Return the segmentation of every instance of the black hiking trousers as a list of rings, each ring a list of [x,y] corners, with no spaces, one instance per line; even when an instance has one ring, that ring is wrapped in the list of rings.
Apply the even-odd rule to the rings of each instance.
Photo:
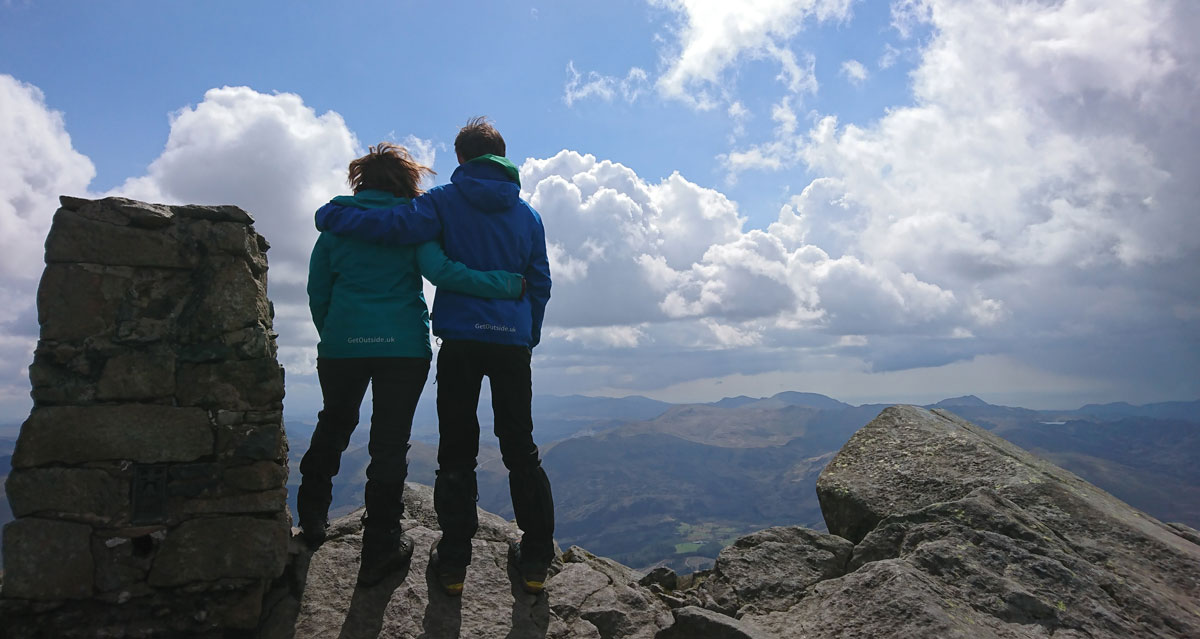
[[[439,560],[451,566],[465,566],[471,562],[470,542],[479,525],[476,512],[477,486],[475,477],[480,433],[477,411],[483,376],[488,377],[491,392],[495,434],[498,439],[504,465],[509,472],[510,493],[518,526],[523,531],[522,560],[549,563],[553,558],[554,507],[549,479],[541,466],[538,449],[533,440],[531,366],[531,351],[526,347],[460,340],[444,340],[438,355],[436,379],[440,439],[438,453],[439,470],[435,485],[435,507],[443,536],[438,546]]]
[[[407,471],[407,455],[414,413],[429,372],[430,362],[423,358],[384,357],[380,358],[318,358],[317,369],[324,402],[309,448],[299,465],[302,479],[297,496],[299,514],[316,513],[324,517],[332,499],[332,479],[340,471],[340,460],[359,421],[359,410],[368,385],[372,386],[372,412],[368,450],[371,460],[366,471],[367,480],[364,498],[366,509],[365,526],[397,530],[404,510],[402,497]]]

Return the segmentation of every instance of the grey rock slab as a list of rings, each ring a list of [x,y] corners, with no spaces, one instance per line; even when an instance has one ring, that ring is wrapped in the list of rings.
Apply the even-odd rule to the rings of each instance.
[[[286,564],[289,533],[286,523],[278,520],[247,517],[212,517],[186,521],[168,532],[155,559],[148,581],[152,586],[179,586],[197,582],[208,582],[229,578],[250,578],[273,579],[281,574]]]
[[[97,400],[149,400],[172,396],[175,392],[175,354],[169,350],[160,348],[147,351],[127,351],[108,359],[103,368],[97,386]]]
[[[249,225],[254,222],[252,216],[238,207],[230,205],[207,206],[203,205],[181,205],[172,207],[173,213],[181,217],[226,222],[232,222]]]
[[[947,412],[901,406],[889,408],[852,437],[817,481],[829,529],[857,541],[849,576],[820,583],[790,611],[828,612],[900,592],[850,588],[882,563],[906,574],[902,581],[926,585],[926,611],[941,611],[912,626],[898,623],[896,632],[924,632],[942,618],[941,633],[961,632],[954,610],[969,610],[972,624],[990,628],[985,636],[1041,636],[1076,632],[1096,638],[1200,636],[1200,548],[1168,527],[1071,474]],[[881,601],[878,615],[889,609]],[[871,615],[863,608],[861,623]],[[844,589],[831,590],[838,581]]]
[[[6,479],[5,490],[14,516],[19,517],[40,513],[52,514],[56,516],[85,520],[90,523],[114,522],[127,519],[130,507],[130,479],[101,469],[83,468],[47,467],[14,470]]]
[[[114,197],[92,200],[60,196],[60,203],[63,208],[77,213],[82,217],[121,226],[127,225],[145,228],[162,228],[173,223],[175,216],[170,205],[149,203],[118,197]]]
[[[819,583],[789,610],[746,614],[740,620],[766,636],[781,639],[933,638],[942,639],[1020,639],[1049,636],[1049,632],[1041,626],[1014,629],[1002,628],[997,621],[954,598],[953,593],[941,583],[901,560],[886,560],[872,563],[849,575]]]
[[[1138,575],[1117,572],[1106,563],[1093,563],[1025,510],[987,488],[979,488],[961,500],[935,504],[910,514],[888,518],[857,547],[853,565],[869,564],[872,559],[898,557],[940,582],[956,601],[1003,623],[1005,627],[1040,626],[1050,630],[1078,630],[1092,637],[1200,637],[1200,616],[1176,590],[1154,586],[1160,569],[1147,557],[1147,571]]]
[[[666,590],[673,590],[677,588],[679,581],[678,576],[671,568],[664,566],[658,566],[649,571],[646,575],[639,579],[639,584],[648,587],[655,584]]]
[[[546,590],[552,612],[577,633],[591,634],[585,627],[590,626],[602,637],[652,637],[660,630],[672,624],[669,608],[649,590],[639,585],[637,573],[615,561],[593,555],[578,547],[572,547],[563,554],[563,569],[547,581]]]
[[[39,518],[26,517],[11,522],[4,527],[3,536],[4,576],[3,593],[6,598],[37,599],[76,599],[90,597],[93,593],[93,562],[90,543],[92,528],[83,524]]]
[[[285,486],[289,472],[287,466],[273,461],[259,461],[248,465],[225,468],[223,472],[223,479],[225,483],[234,488],[246,491],[260,491]]]
[[[172,509],[174,512],[186,514],[255,513],[265,514],[283,512],[286,506],[287,494],[286,487],[281,486],[273,489],[257,492],[240,493],[216,497],[206,498],[179,499]]]
[[[248,460],[270,461],[272,463],[283,463],[286,458],[287,448],[286,434],[282,422],[266,423],[243,423],[217,426],[216,449],[220,455]]]
[[[853,549],[852,544],[844,539],[798,526],[770,528],[742,537],[721,551],[709,576],[700,586],[700,593],[707,593],[718,611],[731,616],[744,606],[751,605],[760,610],[785,610],[793,605],[798,595],[812,584],[845,574]]]
[[[67,464],[107,460],[129,460],[143,463],[191,461],[214,453],[214,433],[206,412],[199,409],[146,404],[67,406],[36,407],[21,429],[12,460],[13,468],[26,468],[56,463]]]
[[[47,265],[40,280],[37,296],[38,316],[42,336],[63,341],[81,341],[89,337],[113,332],[118,310],[133,279],[133,269],[110,269],[74,264],[51,264]]]
[[[1166,524],[1183,538],[1200,546],[1200,532],[1195,529],[1180,522],[1170,522]]]
[[[211,363],[183,364],[178,367],[177,382],[177,397],[180,404],[186,406],[198,406],[211,409],[253,410],[271,407],[281,401],[284,395],[283,369],[279,366],[274,357],[262,357],[257,359]]]
[[[766,634],[733,618],[695,606],[689,606],[673,610],[674,620],[673,624],[655,635],[655,639],[771,639]]]
[[[77,211],[61,208],[56,213],[46,240],[46,263],[71,262],[111,265],[168,268],[187,268],[195,263],[196,256],[189,254],[184,244],[174,240],[171,228],[140,227],[129,224],[129,220],[114,208],[96,205],[92,207],[85,207]],[[104,238],[102,242],[95,239]]]

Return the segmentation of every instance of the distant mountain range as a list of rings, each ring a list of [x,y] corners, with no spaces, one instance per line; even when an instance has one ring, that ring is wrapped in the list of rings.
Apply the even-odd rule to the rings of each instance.
[[[616,398],[537,396],[534,402],[535,433],[554,486],[558,522],[556,534],[561,544],[576,544],[640,569],[661,563],[685,571],[707,566],[722,545],[745,533],[775,524],[799,524],[825,529],[814,490],[816,477],[851,434],[874,418],[887,404],[855,406],[815,393],[785,392],[767,398],[733,397],[706,404],[672,404],[640,397]],[[1186,459],[1200,455],[1200,402],[1175,402],[1137,406],[1125,404],[1091,405],[1076,410],[1047,411],[992,405],[974,395],[945,399],[930,406],[950,410],[1055,462],[1161,519],[1200,525],[1200,480]],[[506,474],[491,437],[484,437],[479,470],[481,507],[511,518]],[[363,470],[367,464],[365,427],[354,438],[360,447],[347,452],[334,509],[345,513],[361,504]],[[433,483],[437,437],[415,442],[410,453],[410,480]],[[312,426],[289,425],[295,484],[298,459]],[[486,433],[490,417],[485,401],[479,417]],[[432,413],[424,418],[437,425]]]
[[[641,397],[535,396],[535,432],[555,494],[558,540],[564,547],[573,543],[640,569],[661,563],[686,572],[708,566],[722,545],[743,534],[772,525],[800,524],[823,530],[814,481],[831,457],[855,431],[872,420],[887,404],[855,406],[815,393],[785,392],[767,398],[733,397],[706,404],[672,404]],[[969,394],[930,405],[949,410],[1062,466],[1159,519],[1200,527],[1200,424],[1200,401],[1134,405],[1122,403],[1084,406],[1076,410],[1043,411],[993,405]],[[489,431],[490,409],[481,401],[484,434],[479,462],[480,507],[511,518],[506,472]],[[368,455],[366,426],[358,428],[335,484],[333,515],[346,514],[361,504]],[[414,421],[414,443],[409,455],[409,480],[432,485],[436,466],[436,417],[432,401],[425,401]],[[308,445],[313,425],[289,420],[290,499],[293,510],[299,462]],[[0,472],[7,476],[13,440],[0,437]],[[10,519],[6,502],[0,510],[0,522]]]

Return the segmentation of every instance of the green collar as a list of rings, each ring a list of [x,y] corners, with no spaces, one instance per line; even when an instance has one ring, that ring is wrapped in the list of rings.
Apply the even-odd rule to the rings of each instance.
[[[340,205],[364,209],[383,208],[389,208],[411,202],[411,198],[398,197],[389,192],[381,190],[368,189],[351,196],[337,196],[331,201]]]
[[[468,163],[481,162],[487,162],[492,163],[502,168],[509,177],[520,186],[519,170],[510,160],[502,156],[498,156],[493,154],[484,154],[468,161]]]

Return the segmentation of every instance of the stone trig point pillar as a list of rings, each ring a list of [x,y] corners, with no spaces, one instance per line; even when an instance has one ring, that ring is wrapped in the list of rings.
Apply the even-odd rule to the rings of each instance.
[[[251,217],[236,207],[152,205],[115,197],[94,201],[63,197],[46,242],[46,265],[37,298],[41,335],[30,371],[35,407],[22,427],[6,487],[15,518],[3,531],[4,567],[0,635],[8,637],[239,636],[257,628],[267,584],[284,570],[290,520],[286,508],[287,447],[282,422],[283,372],[277,362],[271,307],[266,295],[266,241],[254,231]]]

